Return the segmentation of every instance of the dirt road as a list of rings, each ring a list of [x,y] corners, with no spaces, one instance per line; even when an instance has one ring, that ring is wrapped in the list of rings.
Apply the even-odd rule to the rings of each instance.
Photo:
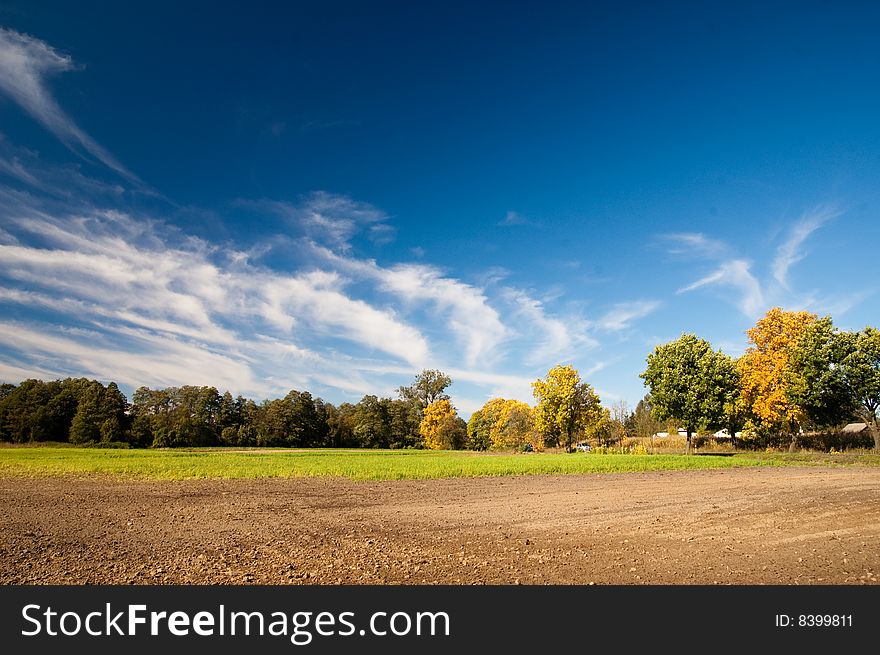
[[[447,583],[598,584],[692,583],[877,584],[880,571],[880,469],[810,467],[668,472],[637,474],[365,482],[330,479],[285,479],[169,482],[135,482],[104,479],[0,479],[0,583],[231,584]]]

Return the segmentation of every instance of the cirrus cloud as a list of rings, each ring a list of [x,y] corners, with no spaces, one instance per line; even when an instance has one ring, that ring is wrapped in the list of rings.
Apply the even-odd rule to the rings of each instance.
[[[70,56],[61,54],[45,42],[28,35],[0,27],[0,90],[72,150],[80,154],[83,149],[114,171],[133,182],[139,182],[138,178],[121,164],[113,155],[84,131],[62,110],[49,89],[47,81],[52,75],[75,70],[76,66]]]

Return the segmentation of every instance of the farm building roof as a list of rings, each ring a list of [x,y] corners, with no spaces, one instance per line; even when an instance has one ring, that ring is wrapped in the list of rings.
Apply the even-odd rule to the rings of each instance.
[[[856,423],[851,423],[847,425],[843,428],[841,432],[846,433],[859,433],[867,429],[867,424],[858,422]]]

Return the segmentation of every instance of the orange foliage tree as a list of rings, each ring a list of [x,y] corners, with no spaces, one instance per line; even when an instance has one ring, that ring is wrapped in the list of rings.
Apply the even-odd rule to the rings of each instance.
[[[750,416],[751,427],[764,433],[787,431],[797,432],[798,423],[802,418],[800,408],[789,399],[787,370],[790,350],[798,344],[807,327],[817,320],[816,315],[805,311],[792,312],[776,307],[771,309],[747,333],[750,345],[738,362],[741,384],[741,399]]]

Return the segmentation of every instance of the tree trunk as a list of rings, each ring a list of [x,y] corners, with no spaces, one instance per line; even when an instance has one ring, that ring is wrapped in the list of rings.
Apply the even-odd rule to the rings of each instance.
[[[686,451],[686,455],[692,455],[692,430],[689,426],[687,429],[687,438]]]
[[[791,440],[789,448],[789,453],[793,453],[797,451],[798,445],[798,434],[796,433],[792,433]]]
[[[874,451],[880,453],[880,423],[876,419],[867,423],[868,429],[872,436],[874,441]]]

